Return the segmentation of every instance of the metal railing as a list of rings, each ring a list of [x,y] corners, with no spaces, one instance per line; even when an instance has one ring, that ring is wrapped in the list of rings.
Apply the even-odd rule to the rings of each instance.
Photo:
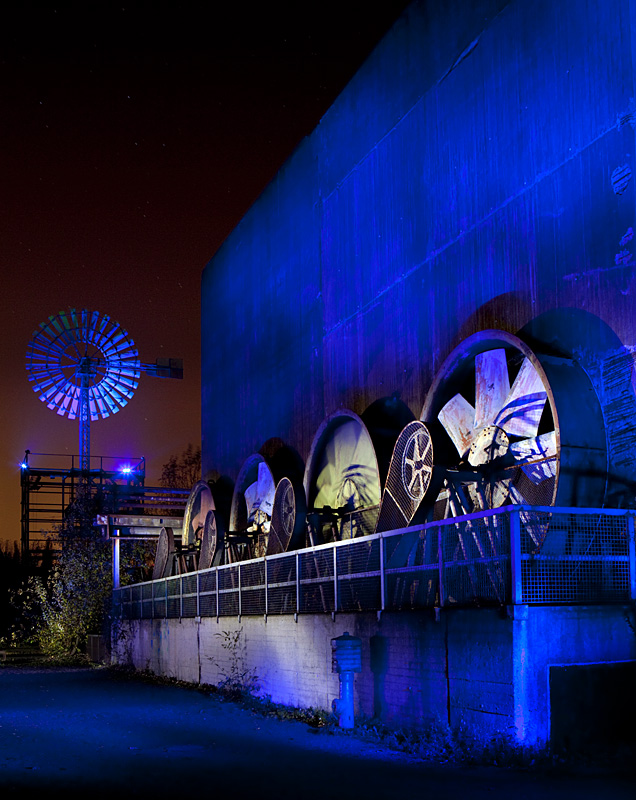
[[[393,611],[438,607],[486,605],[630,602],[636,598],[636,553],[634,511],[520,506],[510,506],[410,528],[352,539],[122,587],[114,591],[115,614],[126,619],[183,618],[369,611]]]

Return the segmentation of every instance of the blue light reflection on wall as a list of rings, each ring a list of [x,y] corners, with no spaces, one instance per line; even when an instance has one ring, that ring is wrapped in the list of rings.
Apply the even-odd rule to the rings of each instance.
[[[454,17],[444,4],[415,4],[364,65],[310,137],[303,142],[207,267],[202,280],[203,430],[203,470],[236,474],[244,458],[271,436],[281,436],[306,459],[312,438],[324,416],[343,406],[360,413],[375,400],[397,393],[417,417],[439,364],[459,341],[479,329],[498,328],[515,332],[546,311],[567,306],[585,308],[610,323],[623,343],[636,343],[630,296],[635,273],[615,270],[615,256],[634,218],[633,181],[619,197],[610,185],[613,168],[633,158],[633,129],[615,124],[634,96],[630,39],[621,20],[630,18],[627,0],[592,3],[586,13],[573,13],[573,4],[542,1],[536,4],[483,2]]]

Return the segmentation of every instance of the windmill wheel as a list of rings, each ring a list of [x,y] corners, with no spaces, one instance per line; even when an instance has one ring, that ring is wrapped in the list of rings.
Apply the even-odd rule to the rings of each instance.
[[[172,570],[173,557],[176,551],[173,529],[162,527],[159,536],[157,544],[153,574],[153,580],[164,578],[169,576]]]
[[[198,564],[198,569],[201,570],[209,569],[218,558],[223,540],[223,534],[222,527],[219,523],[216,511],[209,510],[206,517],[202,535]]]
[[[26,365],[34,390],[49,409],[55,410],[59,415],[74,419],[80,416],[82,387],[87,387],[90,419],[106,418],[123,408],[131,398],[138,384],[141,368],[136,347],[126,331],[109,317],[98,312],[70,310],[48,317],[34,333],[27,350]]]
[[[302,487],[295,488],[291,480],[284,476],[278,483],[274,497],[271,524],[267,542],[266,555],[272,555],[286,552],[296,546],[298,539],[304,528],[306,512]]]
[[[436,442],[436,462],[445,467],[445,491],[443,516],[452,516],[500,506],[507,503],[538,505],[602,505],[607,470],[607,461],[604,426],[599,402],[585,373],[572,359],[537,354],[515,336],[502,331],[485,331],[468,338],[445,361],[427,396],[421,416],[422,420],[438,434]]]

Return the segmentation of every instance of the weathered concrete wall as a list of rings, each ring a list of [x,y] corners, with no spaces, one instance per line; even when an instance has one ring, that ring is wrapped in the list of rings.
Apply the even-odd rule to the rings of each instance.
[[[513,704],[511,645],[511,622],[494,611],[460,611],[442,615],[438,623],[431,613],[384,614],[379,621],[375,614],[337,615],[335,621],[326,615],[299,615],[297,623],[290,617],[255,617],[192,620],[160,620],[131,622],[114,650],[116,661],[184,680],[216,684],[231,672],[232,649],[223,646],[225,633],[241,632],[238,652],[245,668],[257,676],[263,693],[286,705],[331,709],[332,700],[339,695],[339,680],[332,672],[331,639],[346,631],[362,640],[362,672],[355,677],[356,713],[379,718],[394,726],[418,728],[437,719],[455,725],[463,721],[479,730],[490,732],[512,726]]]
[[[113,649],[114,661],[194,683],[217,684],[233,672],[232,658],[238,656],[240,668],[257,676],[262,693],[283,704],[329,710],[339,691],[338,676],[331,672],[331,639],[346,631],[362,640],[362,672],[355,677],[355,713],[380,719],[396,727],[417,729],[437,720],[456,728],[463,727],[481,736],[508,735],[526,744],[544,744],[550,737],[549,667],[554,665],[607,663],[636,660],[633,610],[623,606],[517,607],[507,612],[491,609],[455,609],[442,612],[438,622],[430,612],[382,614],[380,620],[373,614],[306,615],[297,617],[254,617],[210,619],[150,620],[128,622]],[[233,635],[240,631],[238,648],[228,647],[224,634]]]
[[[400,19],[206,267],[202,282],[202,421],[204,477],[225,474],[234,480],[243,461],[272,437],[279,437],[306,459],[314,434],[324,417],[342,406],[361,413],[374,401],[397,392],[417,418],[442,360],[468,335],[490,327],[516,333],[534,348],[576,357],[590,376],[603,407],[611,473],[620,481],[635,478],[636,410],[633,360],[636,338],[633,298],[636,288],[634,181],[630,177],[635,155],[634,4],[629,0],[593,0],[584,6],[551,0],[483,0],[477,3],[415,2]]]

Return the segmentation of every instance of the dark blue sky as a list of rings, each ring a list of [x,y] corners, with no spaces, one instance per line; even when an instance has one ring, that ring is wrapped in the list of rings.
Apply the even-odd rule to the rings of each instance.
[[[211,4],[143,3],[63,3],[54,9],[50,4],[28,3],[0,12],[0,63],[2,200],[0,264],[3,280],[2,392],[1,397],[0,502],[5,522],[0,540],[19,536],[19,461],[25,448],[42,453],[77,453],[78,423],[57,416],[39,401],[26,378],[25,353],[33,332],[48,316],[70,307],[95,309],[116,319],[136,342],[143,362],[170,355],[184,358],[184,381],[164,381],[143,375],[131,404],[111,418],[92,424],[92,454],[146,457],[152,484],[169,456],[200,440],[200,275],[203,267],[301,139],[310,132],[379,39],[407,4],[404,0],[389,0],[371,8],[367,2],[236,4],[231,10]]]

